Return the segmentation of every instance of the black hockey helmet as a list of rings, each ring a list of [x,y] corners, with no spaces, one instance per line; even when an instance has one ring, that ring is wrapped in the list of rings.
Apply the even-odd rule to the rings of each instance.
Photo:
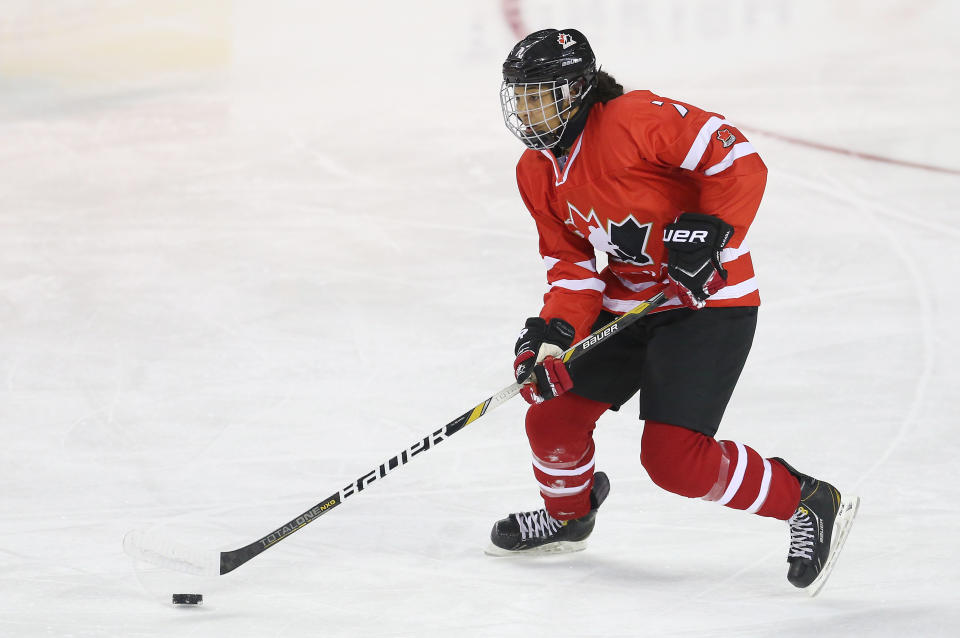
[[[551,148],[559,143],[574,111],[587,101],[587,96],[597,84],[597,73],[595,56],[585,36],[576,29],[544,29],[528,35],[513,47],[503,65],[503,83],[501,87],[501,104],[505,122],[509,130],[530,148],[539,149]]]

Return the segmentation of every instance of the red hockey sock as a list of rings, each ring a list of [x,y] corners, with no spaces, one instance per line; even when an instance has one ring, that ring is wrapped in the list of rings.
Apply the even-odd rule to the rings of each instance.
[[[590,491],[595,466],[594,445],[592,435],[597,420],[610,405],[579,397],[571,393],[566,393],[554,399],[530,406],[526,418],[526,431],[533,455],[533,470],[548,512],[556,519],[565,520],[586,516],[590,509]]]
[[[718,441],[713,438],[685,428],[647,420],[642,437],[641,461],[653,481],[663,489],[689,497],[698,497],[750,513],[786,520],[793,515],[800,498],[798,481],[777,461],[763,458],[752,448],[733,441]]]

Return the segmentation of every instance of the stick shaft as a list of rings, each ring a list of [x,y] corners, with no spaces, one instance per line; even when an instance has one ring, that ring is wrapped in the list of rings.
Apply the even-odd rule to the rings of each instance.
[[[235,550],[220,553],[220,573],[225,574],[233,570],[338,506],[347,498],[363,491],[372,484],[448,438],[468,425],[519,394],[521,384],[512,383],[447,424],[422,438],[361,476],[339,491],[332,494],[295,518],[250,544]],[[561,358],[566,363],[576,360],[601,343],[611,338],[664,302],[665,294],[661,292],[626,313],[617,317],[564,352]]]
[[[178,543],[164,535],[133,529],[125,536],[123,544],[125,552],[135,559],[183,572],[204,575],[221,575],[231,572],[339,505],[346,499],[363,491],[372,484],[387,477],[390,473],[437,445],[465,427],[520,393],[521,384],[512,383],[444,426],[423,437],[293,519],[247,545],[231,551],[213,552]],[[566,363],[585,355],[602,342],[613,337],[664,302],[665,294],[662,292],[608,323],[564,352],[560,358]]]

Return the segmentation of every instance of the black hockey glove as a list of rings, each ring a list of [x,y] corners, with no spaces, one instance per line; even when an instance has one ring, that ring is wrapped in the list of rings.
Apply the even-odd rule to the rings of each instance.
[[[726,285],[727,271],[722,267],[719,254],[733,236],[734,228],[716,216],[688,212],[680,215],[677,220],[665,227],[664,244],[668,253],[668,296],[677,296],[684,306],[695,309],[703,308],[707,299]]]
[[[525,327],[521,332],[515,347],[514,373],[518,383],[522,383],[521,395],[529,404],[537,404],[563,394],[572,387],[573,383],[564,363],[558,358],[573,342],[575,331],[571,325],[562,319],[554,318],[548,323],[540,317],[531,317],[526,320]]]

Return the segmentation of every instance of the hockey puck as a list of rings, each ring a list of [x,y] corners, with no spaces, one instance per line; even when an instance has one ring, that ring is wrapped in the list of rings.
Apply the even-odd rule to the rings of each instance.
[[[200,605],[203,601],[203,594],[172,594],[172,603],[175,605]]]

